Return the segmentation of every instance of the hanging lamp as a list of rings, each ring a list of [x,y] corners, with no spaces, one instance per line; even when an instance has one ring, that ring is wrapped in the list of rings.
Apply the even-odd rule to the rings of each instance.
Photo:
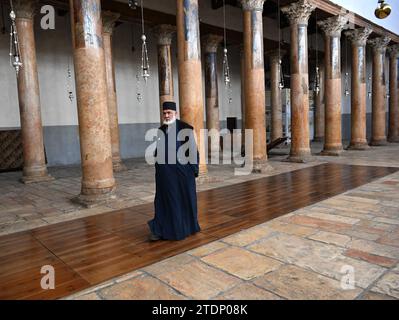
[[[314,91],[316,94],[317,96],[320,92],[320,76],[319,63],[319,59],[318,54],[319,56],[318,45],[318,28],[317,21],[318,19],[317,14],[317,10],[315,14],[316,15],[315,17],[316,39],[315,37],[316,45],[316,68],[314,86]]]
[[[15,21],[16,17],[16,15],[14,11],[13,4],[12,0],[10,0],[10,4],[11,10],[9,15],[11,20],[10,35],[10,50],[9,54],[10,58],[10,64],[15,70],[17,77],[18,77],[19,72],[22,67],[22,62],[19,43],[18,34]]]
[[[345,87],[344,93],[346,97],[350,95],[349,86],[349,73],[347,72],[348,68],[348,44],[347,37],[345,37],[345,85],[344,83]]]
[[[143,4],[143,0],[141,0],[141,13],[142,33],[141,39],[142,41],[142,47],[141,66],[142,76],[145,82],[147,84],[147,80],[150,76],[149,67],[149,61],[147,48],[145,31],[144,26],[144,21]]]
[[[223,60],[223,74],[225,86],[225,89],[227,92],[228,101],[229,105],[232,101],[231,94],[231,81],[229,64],[228,59],[227,39],[226,36],[226,19],[225,4],[225,0],[223,0],[223,23],[224,39]]]
[[[283,90],[285,86],[284,81],[284,77],[282,67],[281,48],[281,27],[280,29],[281,23],[280,4],[280,0],[278,0],[278,9],[277,7],[278,13],[278,22],[279,46],[278,51],[279,49],[278,55],[279,53],[279,89],[282,90]]]

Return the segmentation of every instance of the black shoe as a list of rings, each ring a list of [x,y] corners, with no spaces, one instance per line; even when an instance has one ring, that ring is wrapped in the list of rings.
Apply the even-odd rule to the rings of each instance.
[[[161,240],[161,237],[152,233],[151,233],[149,237],[149,240],[152,241],[156,241]]]

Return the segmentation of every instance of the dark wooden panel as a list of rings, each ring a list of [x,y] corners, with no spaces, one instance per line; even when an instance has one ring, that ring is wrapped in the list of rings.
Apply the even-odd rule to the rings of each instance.
[[[167,241],[149,242],[147,222],[153,216],[153,204],[151,203],[43,227],[30,231],[0,237],[0,299],[53,299],[65,296],[123,274],[216,240],[336,195],[397,171],[399,168],[393,168],[331,164],[324,164],[312,167],[202,192],[198,194],[199,221],[201,226],[200,232],[182,241]],[[56,278],[56,290],[45,291],[40,288],[40,267],[47,264],[55,266]]]

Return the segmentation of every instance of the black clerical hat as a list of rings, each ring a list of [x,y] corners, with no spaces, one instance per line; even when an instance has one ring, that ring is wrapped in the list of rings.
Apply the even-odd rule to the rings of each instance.
[[[176,103],[174,102],[169,101],[165,101],[162,106],[163,110],[172,110],[176,111]]]

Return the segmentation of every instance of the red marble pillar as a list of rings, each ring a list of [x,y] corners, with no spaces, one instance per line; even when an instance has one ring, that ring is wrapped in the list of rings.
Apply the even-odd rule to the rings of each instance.
[[[399,67],[398,63],[399,55],[399,45],[397,44],[388,48],[389,53],[390,57],[390,78],[389,82],[390,86],[390,100],[389,111],[389,119],[388,142],[399,142],[399,73],[398,69]]]
[[[245,120],[245,65],[244,46],[240,44],[240,72],[241,82],[240,80],[241,88],[241,120],[241,149],[241,153],[244,154],[245,152],[245,127],[246,129]]]
[[[29,183],[49,181],[54,179],[48,174],[45,160],[43,134],[41,115],[40,94],[37,68],[36,55],[34,32],[34,17],[37,1],[31,0],[13,0],[14,8],[16,16],[16,24],[19,40],[20,49],[21,53],[22,67],[19,72],[17,79],[21,129],[23,152],[23,175],[21,181],[24,183]]]
[[[309,86],[308,63],[308,37],[307,32],[308,20],[315,6],[310,0],[301,0],[281,8],[282,12],[285,13],[290,21],[291,39],[290,61],[291,69],[291,136],[292,140],[290,154],[288,160],[295,162],[305,162],[311,159],[309,124]]]
[[[351,30],[344,32],[351,41],[352,45],[352,66],[351,89],[351,139],[348,149],[353,150],[365,150],[369,148],[366,135],[366,103],[367,95],[366,72],[366,46],[367,40],[372,31],[370,28],[360,28],[362,29]]]
[[[75,79],[76,83],[79,127],[82,174],[81,194],[74,200],[88,207],[101,203],[112,198],[115,188],[115,181],[113,175],[113,171],[110,129],[108,111],[108,100],[105,62],[100,0],[71,0],[70,5],[73,53],[74,53]]]
[[[314,141],[319,142],[324,141],[325,131],[325,70],[324,59],[319,64],[319,92],[314,92],[315,110],[314,114],[315,118],[314,125],[315,125],[314,132]]]
[[[200,156],[199,172],[201,180],[207,173],[207,168],[205,156],[205,144],[201,132],[204,127],[204,109],[202,85],[202,78],[201,55],[198,8],[198,0],[177,0],[177,15],[176,15],[178,58],[179,100],[181,119],[194,127]]]
[[[380,37],[368,41],[373,50],[372,81],[372,136],[370,144],[374,146],[382,146],[387,144],[386,129],[386,87],[385,62],[386,48],[391,39],[388,37]]]
[[[279,86],[280,85],[281,65],[281,61],[286,51],[280,50],[274,50],[272,51],[266,52],[266,56],[268,56],[270,61],[271,87],[271,131],[270,140],[273,141],[283,137],[282,107],[281,90]]]
[[[324,150],[319,154],[330,156],[339,156],[343,151],[342,142],[341,95],[341,33],[348,21],[348,17],[339,15],[338,16],[334,16],[318,22],[318,24],[324,32],[325,40],[325,127]]]
[[[171,25],[162,24],[157,26],[153,30],[154,34],[157,36],[158,40],[157,46],[158,48],[158,67],[159,89],[160,113],[160,121],[162,125],[163,119],[163,112],[162,108],[163,102],[168,101],[175,101],[174,96],[173,73],[172,69],[171,52],[171,45],[173,36],[176,32],[176,27]]]
[[[205,87],[206,109],[206,127],[208,130],[208,157],[214,157],[219,154],[220,144],[220,134],[219,113],[218,90],[217,58],[217,50],[224,37],[218,35],[208,34],[202,38],[201,42],[205,53]]]
[[[108,110],[110,126],[112,155],[113,169],[116,172],[127,170],[126,166],[122,162],[120,154],[119,124],[118,119],[117,97],[116,93],[115,76],[115,72],[112,45],[112,34],[115,26],[115,22],[119,19],[120,14],[108,11],[102,12],[103,30],[103,38],[105,59],[106,73],[108,104]]]
[[[245,100],[245,128],[253,131],[253,173],[259,173],[266,172],[271,169],[267,161],[267,156],[265,112],[265,92],[264,69],[263,25],[263,19],[262,14],[264,1],[248,0],[241,0],[243,11],[244,60],[244,68],[245,80],[244,84]]]

